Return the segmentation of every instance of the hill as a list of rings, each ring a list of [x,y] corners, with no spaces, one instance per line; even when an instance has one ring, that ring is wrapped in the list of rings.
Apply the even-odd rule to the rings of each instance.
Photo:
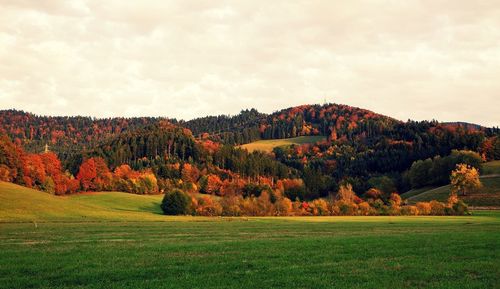
[[[286,108],[269,114],[260,113],[254,109],[250,110],[243,110],[240,114],[233,116],[212,116],[194,119],[186,122],[182,121],[178,122],[179,125],[189,128],[198,137],[207,136],[214,141],[234,145],[244,144],[263,139],[282,139],[303,136],[326,135],[335,138],[350,137],[359,133],[365,132],[368,136],[387,127],[393,127],[401,122],[389,117],[360,108],[346,105],[329,103],[322,105],[304,105]],[[350,133],[347,131],[356,131]]]
[[[0,222],[25,221],[59,221],[122,220],[134,221],[141,220],[164,220],[159,205],[163,196],[159,195],[144,196],[118,192],[102,192],[79,194],[70,196],[60,197],[6,182],[0,182]]]
[[[276,147],[287,147],[292,145],[313,144],[322,141],[326,140],[326,136],[299,136],[301,137],[289,138],[285,139],[267,140],[261,140],[242,145],[240,147],[249,151],[249,152],[258,151],[271,152]]]
[[[239,180],[259,185],[264,181],[274,184],[283,179],[302,179],[304,187],[300,189],[300,198],[307,199],[327,196],[337,191],[340,184],[347,180],[352,184],[355,192],[360,196],[371,187],[370,180],[381,176],[389,177],[398,191],[405,191],[410,187],[403,176],[415,161],[447,156],[454,150],[472,150],[491,160],[500,158],[500,130],[492,128],[471,128],[460,123],[452,124],[441,124],[436,121],[401,121],[365,109],[339,104],[329,104],[320,105],[304,105],[283,109],[270,114],[261,113],[256,110],[245,110],[234,116],[210,116],[188,121],[160,118],[119,118],[101,119],[82,117],[60,117],[40,116],[16,110],[0,111],[0,134],[10,140],[10,144],[0,147],[0,179],[43,189],[50,191],[52,182],[43,177],[48,174],[49,166],[40,163],[41,155],[28,155],[42,152],[48,142],[50,152],[55,153],[61,162],[58,176],[66,175],[69,170],[68,181],[77,176],[83,163],[93,157],[102,157],[111,172],[121,165],[127,165],[137,172],[147,172],[153,174],[160,189],[175,186],[181,189],[197,188],[203,190],[209,175],[216,186],[221,182]],[[326,141],[295,149],[289,149],[289,144],[312,143],[318,137]],[[283,146],[274,156],[257,151],[268,151]],[[60,178],[51,177],[57,188],[62,188]],[[126,189],[108,187],[105,189],[122,191]],[[239,149],[239,145],[248,148],[250,152]],[[183,185],[186,180],[195,186]],[[78,189],[78,182],[75,190],[59,190],[72,192]]]

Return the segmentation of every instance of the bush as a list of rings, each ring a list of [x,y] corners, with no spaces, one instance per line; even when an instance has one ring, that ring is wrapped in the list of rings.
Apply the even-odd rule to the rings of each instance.
[[[432,210],[430,203],[426,202],[417,202],[416,205],[419,211],[420,215],[430,215]]]
[[[377,199],[377,200],[369,202],[376,212],[376,215],[388,215],[389,213],[389,207],[384,204],[384,203],[381,199]]]
[[[179,190],[173,190],[173,191],[166,193],[161,203],[161,207],[163,211],[166,215],[185,215],[190,213],[191,198],[183,192]]]
[[[210,216],[210,217],[223,215],[222,214],[223,212],[223,208],[219,202],[211,197],[211,196],[206,195],[198,199],[198,205],[196,209],[196,214],[200,216]]]
[[[239,216],[242,214],[241,210],[240,205],[242,201],[242,196],[231,195],[221,198],[220,203],[222,207],[222,214],[226,216]]]
[[[430,202],[431,210],[431,215],[445,215],[445,205],[442,203],[434,200]]]
[[[281,216],[287,216],[291,214],[293,210],[293,205],[290,199],[289,199],[285,197],[283,198],[281,198],[276,201],[275,204],[276,215]]]
[[[401,209],[401,214],[404,215],[415,216],[419,214],[419,211],[417,207],[415,206],[407,205],[409,206],[403,206]]]
[[[316,216],[326,216],[330,214],[329,208],[328,207],[328,203],[323,199],[317,199],[311,202],[311,204],[312,214]]]
[[[335,207],[336,205],[339,209],[339,215],[347,216],[351,216],[356,215],[356,214],[358,210],[358,205],[353,202],[341,201],[336,201],[334,204]]]
[[[364,194],[364,198],[366,199],[370,199],[374,200],[381,199],[383,194],[380,190],[375,188],[371,188]]]
[[[360,215],[366,216],[370,215],[375,214],[375,212],[368,202],[363,202],[358,205]]]

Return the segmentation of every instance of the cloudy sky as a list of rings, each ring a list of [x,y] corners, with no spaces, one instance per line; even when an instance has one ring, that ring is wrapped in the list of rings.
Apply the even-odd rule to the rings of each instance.
[[[437,119],[443,121],[461,120],[487,125],[500,125],[500,1],[439,0],[421,1],[310,1],[260,1],[254,0],[242,1],[146,1],[98,0],[94,1],[0,0],[0,109],[17,108],[40,114],[57,115],[126,116],[162,116],[189,119],[197,116],[238,113],[241,109],[254,107],[264,112],[301,104],[330,102],[341,103],[365,108],[401,119]]]

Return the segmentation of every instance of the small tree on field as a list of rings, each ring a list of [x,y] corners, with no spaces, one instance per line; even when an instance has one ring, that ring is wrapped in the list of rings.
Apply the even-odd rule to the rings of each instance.
[[[479,179],[479,173],[477,169],[468,165],[464,164],[458,164],[455,170],[453,170],[450,177],[451,187],[451,194],[458,195],[464,195],[475,191],[481,187],[481,183]]]
[[[185,215],[190,213],[191,198],[185,193],[179,190],[173,190],[173,191],[166,193],[161,203],[161,207],[163,211],[166,215]]]

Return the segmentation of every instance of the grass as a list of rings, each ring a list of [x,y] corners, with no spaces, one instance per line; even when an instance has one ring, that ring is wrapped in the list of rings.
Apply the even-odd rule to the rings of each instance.
[[[207,222],[196,222],[181,218],[160,222],[98,222],[76,223],[41,223],[36,229],[32,224],[20,223],[2,224],[0,238],[0,286],[4,288],[493,288],[500,283],[500,216],[497,212],[471,217],[449,217],[283,218],[218,219]]]
[[[0,222],[11,221],[23,222],[40,221],[74,221],[97,220],[135,220],[139,219],[150,220],[163,220],[159,206],[163,195],[148,196],[143,196],[117,192],[112,192],[85,194],[80,194],[69,196],[59,197],[13,184],[12,183],[0,182]]]
[[[427,191],[436,188],[434,187],[422,187],[424,188],[413,189],[402,194],[401,193],[401,197],[404,199],[407,199],[412,197],[423,193]]]
[[[483,187],[476,193],[465,196],[460,196],[466,203],[472,206],[491,207],[500,207],[500,177],[488,177],[484,178],[481,178],[481,180]],[[415,203],[421,201],[427,201],[436,200],[445,202],[450,194],[450,185],[440,187],[431,189],[409,197],[407,199],[409,203]],[[402,194],[404,195],[408,193]]]
[[[483,164],[483,175],[487,175],[500,174],[500,160],[496,160],[498,161],[494,161],[488,162]]]
[[[0,182],[0,288],[496,288],[500,282],[500,212],[486,211],[463,217],[342,217],[220,218],[171,217],[159,215],[156,206],[160,196],[138,196],[121,193],[103,193],[65,197],[56,197],[10,184]],[[36,217],[40,221],[35,225],[29,221]],[[32,199],[25,201],[19,199],[28,196]]]
[[[271,152],[275,147],[288,146],[295,144],[298,145],[310,143],[314,143],[325,140],[327,138],[324,136],[301,136],[299,137],[283,139],[261,140],[246,144],[239,146],[242,148],[244,148],[251,152],[258,150],[258,151]]]

